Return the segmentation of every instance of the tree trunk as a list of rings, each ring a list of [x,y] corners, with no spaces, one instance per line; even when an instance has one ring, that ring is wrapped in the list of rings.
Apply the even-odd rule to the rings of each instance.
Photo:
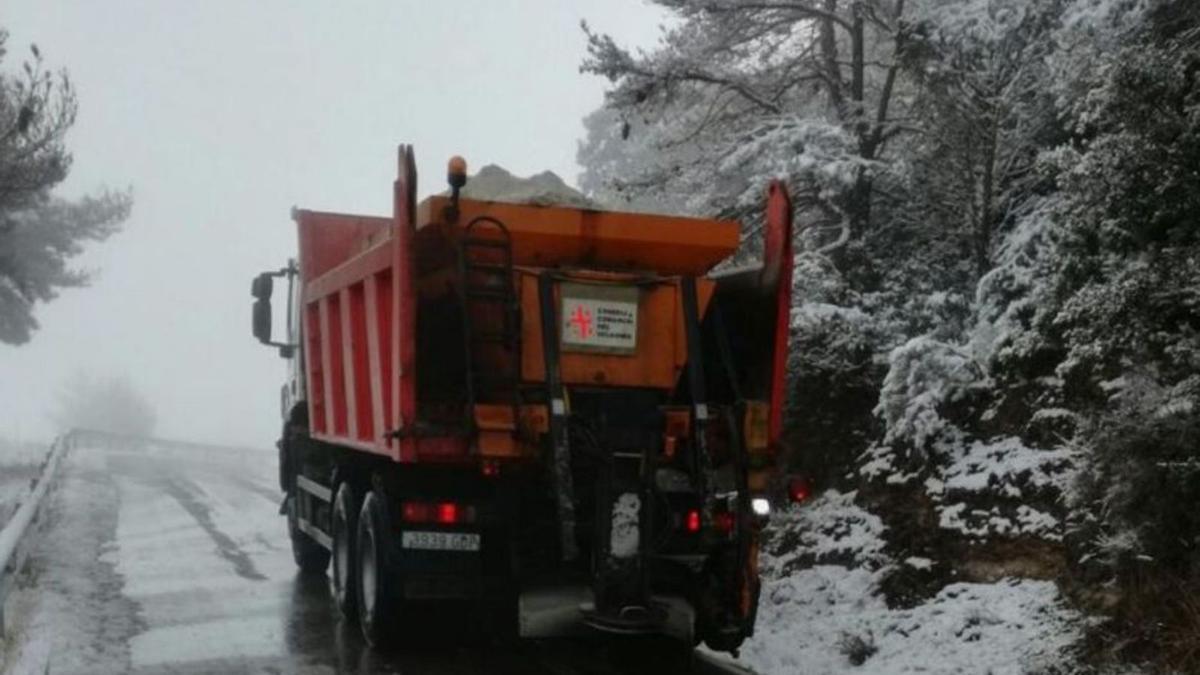
[[[847,114],[844,97],[840,66],[837,59],[838,54],[837,39],[834,22],[827,18],[819,22],[821,54],[824,65],[826,83],[829,91],[830,101],[840,119],[845,119]],[[825,0],[824,10],[831,15],[837,14],[837,0]]]
[[[975,250],[977,277],[981,278],[990,268],[990,253],[992,234],[992,220],[994,216],[995,170],[999,139],[998,116],[993,109],[989,121],[989,132],[983,152],[983,172],[981,180],[981,199],[975,235]]]

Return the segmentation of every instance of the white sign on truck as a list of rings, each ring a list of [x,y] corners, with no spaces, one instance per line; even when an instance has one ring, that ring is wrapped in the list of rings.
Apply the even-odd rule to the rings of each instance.
[[[638,327],[638,288],[629,286],[621,286],[563,283],[561,289],[560,317],[561,321],[561,343],[564,351],[586,351],[631,354],[636,351]]]

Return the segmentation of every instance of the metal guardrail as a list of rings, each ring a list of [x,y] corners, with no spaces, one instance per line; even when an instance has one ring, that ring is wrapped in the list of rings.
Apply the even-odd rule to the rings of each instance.
[[[63,455],[74,443],[74,432],[58,437],[52,444],[37,480],[21,502],[17,510],[0,531],[0,637],[5,636],[5,624],[4,609],[9,592],[15,587],[17,578],[22,570],[30,548],[26,537],[31,525],[37,522],[42,513],[44,498],[56,476],[56,471]]]

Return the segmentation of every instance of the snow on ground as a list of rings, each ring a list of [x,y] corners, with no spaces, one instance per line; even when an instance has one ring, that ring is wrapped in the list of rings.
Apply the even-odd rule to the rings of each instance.
[[[995,675],[1043,670],[1061,661],[1060,651],[1078,638],[1081,619],[1064,606],[1053,582],[1012,579],[990,584],[955,583],[943,589],[933,600],[912,609],[889,609],[877,591],[878,573],[832,565],[815,567],[764,583],[755,636],[743,647],[741,662],[763,675],[790,673],[991,673]]]
[[[14,631],[0,656],[0,671],[14,675],[53,673],[112,673],[128,671],[128,638],[139,629],[135,606],[121,595],[122,581],[110,561],[112,534],[116,525],[117,488],[96,449],[83,444],[68,453],[60,470],[64,473],[50,508],[48,531],[52,532],[35,545],[31,587],[21,588],[10,601],[8,620]],[[53,567],[47,567],[45,561],[53,561]]]
[[[829,490],[802,507],[789,509],[773,515],[770,535],[764,545],[764,554],[760,560],[760,568],[765,577],[779,578],[799,569],[817,564],[835,564],[879,570],[890,562],[884,551],[884,524],[880,518],[855,504],[856,492],[841,493],[834,490]]]
[[[1063,649],[1080,637],[1083,616],[1065,606],[1053,582],[1009,578],[990,584],[952,583],[926,603],[910,609],[890,609],[878,589],[883,577],[898,563],[920,568],[932,562],[918,557],[895,563],[884,554],[883,522],[854,503],[854,494],[829,491],[806,505],[791,508],[775,517],[762,556],[763,583],[755,636],[744,644],[738,662],[763,675],[802,673],[972,673],[1013,674],[1045,670],[1064,663]]]

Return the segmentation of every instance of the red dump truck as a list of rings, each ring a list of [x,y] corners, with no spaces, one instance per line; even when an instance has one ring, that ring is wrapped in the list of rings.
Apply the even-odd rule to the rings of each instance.
[[[339,612],[359,622],[370,645],[389,640],[423,603],[456,603],[522,636],[545,636],[584,630],[667,635],[733,652],[753,630],[759,589],[756,538],[781,431],[791,269],[791,209],[784,186],[773,182],[766,191],[763,263],[714,274],[739,245],[737,222],[471,200],[458,195],[467,178],[461,158],[450,160],[450,192],[418,202],[412,149],[401,145],[391,218],[294,210],[299,258],[253,279],[253,333],[290,361],[292,376],[282,389],[283,433],[278,445],[281,488],[296,562],[306,572],[324,573],[332,558],[331,585]],[[273,341],[270,302],[275,278],[288,281],[286,338]]]

